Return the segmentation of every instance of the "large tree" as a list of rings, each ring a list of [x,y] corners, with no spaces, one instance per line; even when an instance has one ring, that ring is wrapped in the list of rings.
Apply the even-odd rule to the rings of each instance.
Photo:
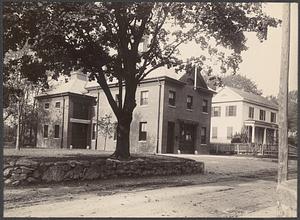
[[[43,70],[43,64],[37,60],[27,42],[21,47],[17,48],[13,51],[13,50],[6,51],[5,55],[4,64],[3,91],[4,89],[4,122],[7,122],[7,119],[10,119],[10,125],[16,125],[16,148],[18,151],[24,142],[24,134],[26,131],[26,126],[30,131],[30,135],[29,140],[33,140],[36,138],[32,138],[32,131],[35,130],[36,115],[35,100],[33,101],[34,96],[47,84],[47,78],[45,74],[39,74],[40,70]],[[26,72],[26,70],[30,70],[30,72]]]
[[[45,69],[53,71],[56,78],[59,74],[68,74],[75,69],[80,69],[98,82],[103,90],[112,109],[118,121],[116,150],[114,156],[127,159],[130,155],[129,146],[129,134],[133,111],[136,105],[135,95],[138,84],[152,71],[162,66],[175,67],[180,70],[190,67],[178,58],[178,48],[181,44],[191,41],[195,41],[201,49],[205,50],[224,61],[228,67],[236,69],[241,60],[240,55],[241,51],[246,50],[244,31],[256,31],[259,39],[264,40],[269,26],[277,27],[278,21],[265,15],[262,10],[262,3],[231,3],[219,2],[215,3],[155,2],[141,2],[137,3],[115,2],[80,3],[46,3],[42,2],[20,3],[6,3],[4,7],[4,52],[16,49],[15,42],[19,45],[29,43],[36,56],[42,61]],[[119,106],[114,99],[108,86],[108,81],[114,79],[118,81],[119,89]],[[206,60],[204,56],[192,59],[194,65],[203,66]],[[227,56],[215,48],[224,47],[233,52]],[[140,46],[147,39],[148,44],[143,51]],[[122,101],[122,86],[126,90]]]
[[[244,91],[258,95],[262,95],[262,91],[259,89],[258,88],[256,83],[250,79],[245,76],[239,75],[241,74],[238,74],[234,75],[230,75],[226,76],[221,79],[223,85],[239,89],[243,89]]]

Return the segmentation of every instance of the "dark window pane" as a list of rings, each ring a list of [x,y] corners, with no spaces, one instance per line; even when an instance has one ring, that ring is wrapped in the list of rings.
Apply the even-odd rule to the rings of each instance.
[[[221,107],[220,106],[216,106],[212,108],[212,117],[220,117],[221,115]]]
[[[148,91],[141,91],[140,101],[140,105],[147,105],[148,103]]]
[[[236,116],[236,106],[226,106],[226,116]]]
[[[266,121],[265,120],[265,111],[264,110],[260,110],[260,120]]]
[[[249,113],[248,117],[253,119],[254,117],[254,107],[249,107]]]
[[[54,138],[59,138],[59,125],[55,125],[54,128]]]
[[[147,136],[147,122],[140,122],[139,131],[139,140],[146,140]]]
[[[202,127],[201,130],[201,144],[206,144],[206,127]]]
[[[176,93],[173,91],[169,91],[169,105],[174,106],[175,106],[176,102]]]
[[[46,138],[48,138],[48,125],[44,125],[43,137]]]
[[[187,109],[192,109],[193,103],[193,97],[191,96],[187,96]]]
[[[92,132],[92,140],[94,140],[96,136],[96,123],[93,123]]]
[[[202,112],[208,113],[208,101],[204,99],[202,103]]]

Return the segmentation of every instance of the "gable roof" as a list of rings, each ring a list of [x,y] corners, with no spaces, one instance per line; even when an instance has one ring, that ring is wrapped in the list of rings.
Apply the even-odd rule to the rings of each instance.
[[[239,95],[240,96],[246,101],[252,102],[263,105],[273,108],[278,109],[278,105],[272,101],[271,101],[266,98],[265,97],[253,94],[239,89],[226,86],[228,88]]]

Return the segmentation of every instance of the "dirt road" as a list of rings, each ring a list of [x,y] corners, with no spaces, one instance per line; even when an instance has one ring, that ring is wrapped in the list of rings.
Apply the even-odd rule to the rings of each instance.
[[[260,213],[261,217],[276,217],[275,207],[276,203],[276,179],[277,163],[246,158],[207,156],[184,156],[205,162],[206,174],[174,177],[154,177],[150,178],[96,181],[77,184],[56,185],[32,187],[18,189],[10,188],[5,189],[4,217],[10,217],[165,217],[231,217],[256,216],[255,213]],[[293,162],[291,166],[293,173],[297,163]]]

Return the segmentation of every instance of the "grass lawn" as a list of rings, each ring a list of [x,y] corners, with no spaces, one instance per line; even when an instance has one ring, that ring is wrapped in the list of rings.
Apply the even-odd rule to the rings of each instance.
[[[30,158],[35,160],[47,162],[71,160],[75,159],[86,160],[90,161],[91,160],[106,159],[114,152],[101,151],[97,150],[75,149],[69,150],[71,149],[61,149],[39,148],[24,148],[19,151],[15,149],[11,148],[4,148],[3,153],[4,158],[4,162],[6,162],[17,159],[22,158],[20,157],[26,158]],[[146,160],[149,159],[154,160],[152,159],[161,160],[182,160],[178,158],[160,155],[148,154],[131,154],[132,159],[142,158]]]

